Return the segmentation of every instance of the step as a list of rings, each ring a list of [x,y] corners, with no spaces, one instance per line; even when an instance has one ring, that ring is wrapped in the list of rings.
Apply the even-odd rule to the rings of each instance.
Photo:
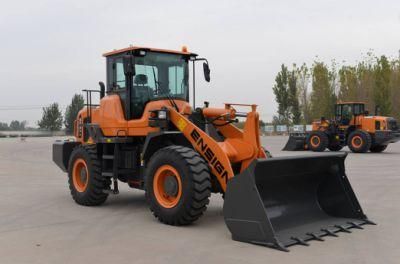
[[[112,160],[114,159],[114,155],[103,155],[102,157],[103,159]]]
[[[113,172],[103,172],[100,174],[104,177],[113,177],[114,176]]]
[[[103,189],[103,193],[112,194],[116,195],[120,193],[119,192],[118,190],[108,189]]]
[[[130,174],[137,173],[137,170],[126,168],[119,168],[118,170],[118,174]]]

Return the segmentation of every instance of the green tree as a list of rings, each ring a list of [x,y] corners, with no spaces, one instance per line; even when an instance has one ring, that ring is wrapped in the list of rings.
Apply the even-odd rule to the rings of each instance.
[[[372,60],[372,53],[368,53],[368,57],[363,60],[362,62],[358,63],[357,68],[357,78],[359,83],[358,90],[358,96],[360,97],[357,99],[366,103],[366,109],[373,110],[375,106],[373,96],[373,92],[375,84],[375,76],[373,68],[373,64],[375,60]]]
[[[278,116],[274,115],[273,118],[272,123],[271,121],[272,125],[277,126],[277,125],[281,125],[282,123]]]
[[[306,64],[304,63],[301,67],[297,69],[297,85],[298,89],[299,99],[301,114],[303,118],[303,122],[306,124],[310,124],[312,122],[311,111],[310,95],[309,90],[310,77],[309,70]]]
[[[9,130],[9,127],[7,123],[0,122],[0,131],[5,131]]]
[[[338,71],[335,61],[332,62],[332,66],[328,68],[323,62],[316,61],[310,69],[305,63],[299,68],[294,65],[293,70],[289,71],[283,64],[275,80],[274,91],[278,105],[278,112],[273,121],[274,124],[288,124],[292,121],[297,124],[297,106],[300,113],[300,118],[304,123],[309,124],[312,120],[323,116],[330,119],[333,115],[333,107],[337,99],[343,101],[361,101],[366,103],[366,109],[372,113],[377,105],[380,107],[380,114],[388,116],[393,116],[400,120],[400,58],[396,59],[392,59],[383,55],[378,57],[369,51],[358,64],[350,65],[342,65]],[[311,92],[308,91],[311,84]],[[298,107],[296,104],[296,96]]]
[[[75,94],[72,99],[71,104],[67,106],[65,113],[64,122],[64,124],[66,128],[66,132],[68,133],[72,133],[73,131],[74,120],[76,119],[78,113],[84,106],[84,100],[83,96],[79,94]]]
[[[27,122],[28,121],[21,121],[21,122],[17,120],[13,120],[11,121],[9,126],[10,130],[18,131],[22,131],[25,130]]]
[[[312,70],[312,85],[311,102],[312,118],[317,119],[323,117],[330,118],[333,116],[334,106],[336,99],[334,87],[332,84],[333,79],[331,73],[323,62],[316,61],[313,65]]]
[[[294,64],[293,68],[288,77],[288,88],[289,86],[288,93],[288,101],[292,123],[295,124],[299,124],[301,120],[301,113],[299,103],[299,95],[297,85],[297,70],[295,65]]]
[[[359,81],[356,67],[348,66],[342,66],[338,73],[339,77],[339,83],[340,81],[338,99],[342,101],[356,101],[361,99],[359,95],[358,94],[358,85]]]
[[[333,104],[334,105],[337,101],[337,95],[339,92],[339,79],[338,74],[336,61],[334,60],[332,60],[331,67],[328,71],[329,80],[330,86],[330,91],[332,95],[332,98],[330,98]],[[332,109],[332,114],[334,111],[334,109]],[[332,108],[334,108],[333,105]]]
[[[275,121],[281,124],[289,124],[290,116],[289,102],[288,79],[288,71],[287,67],[283,64],[281,66],[281,70],[277,75],[275,79],[275,84],[273,87],[273,91],[275,95],[275,99],[278,105],[278,112],[277,110],[278,115],[276,120]]]
[[[38,122],[38,126],[42,129],[44,129],[52,131],[57,131],[61,130],[63,121],[63,119],[61,111],[60,111],[58,103],[54,103],[47,107],[44,107],[43,110],[42,119]]]
[[[391,116],[395,117],[398,120],[400,120],[400,60],[395,60],[397,61],[392,62],[392,71],[390,85],[391,89],[391,93],[392,103],[391,102],[392,107],[392,111]]]
[[[19,130],[20,125],[19,121],[15,120],[13,120],[11,121],[9,126],[11,130],[15,130],[13,131]]]
[[[382,56],[378,58],[374,69],[375,77],[374,95],[374,99],[375,105],[379,106],[380,114],[385,115],[390,115],[392,110],[391,99],[390,94],[391,96],[390,86],[389,88],[391,73],[391,68],[388,60],[386,56]]]

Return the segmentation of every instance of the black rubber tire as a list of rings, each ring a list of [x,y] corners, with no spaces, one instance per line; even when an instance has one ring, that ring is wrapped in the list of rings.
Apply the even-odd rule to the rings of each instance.
[[[328,147],[329,143],[329,139],[326,133],[321,131],[315,131],[311,132],[308,138],[308,143],[307,141],[308,147],[309,149],[315,152],[323,152]],[[318,137],[319,139],[319,143],[320,144],[316,145],[311,144],[311,140],[315,137]]]
[[[339,144],[335,144],[337,145],[329,145],[328,148],[330,151],[339,151],[344,147]]]
[[[166,224],[173,225],[187,225],[199,219],[205,211],[209,202],[209,198],[211,194],[211,185],[209,168],[206,162],[197,152],[190,148],[181,146],[169,146],[161,149],[154,153],[150,160],[146,169],[146,182],[145,187],[146,193],[146,197],[153,215],[160,221]],[[159,203],[156,198],[154,193],[153,186],[154,177],[157,169],[164,165],[169,165],[176,169],[180,175],[182,183],[182,195],[177,205],[171,208],[166,208]]]
[[[81,205],[88,206],[94,206],[102,204],[107,200],[108,194],[103,191],[110,188],[111,180],[108,178],[102,177],[101,172],[101,163],[99,159],[98,160],[96,145],[88,145],[82,146],[82,145],[75,148],[71,154],[69,162],[68,171],[68,181],[71,194],[75,202]],[[88,170],[89,175],[88,184],[84,192],[79,192],[73,184],[72,173],[74,162],[79,158],[83,159],[86,162]]]
[[[373,145],[375,146],[371,146],[370,151],[375,153],[379,153],[384,151],[387,147],[387,145]]]
[[[348,142],[347,143],[350,150],[355,153],[364,153],[368,152],[371,147],[372,143],[372,139],[370,134],[368,132],[361,130],[356,130],[351,133],[348,138]],[[359,147],[354,146],[352,143],[354,137],[359,137],[362,139],[361,146]]]

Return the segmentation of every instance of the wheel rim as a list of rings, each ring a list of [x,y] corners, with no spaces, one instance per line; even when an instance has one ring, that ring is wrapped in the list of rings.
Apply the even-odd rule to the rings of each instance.
[[[170,208],[175,207],[178,203],[182,195],[182,184],[180,175],[175,168],[169,165],[164,165],[159,167],[156,172],[154,177],[153,184],[153,188],[154,194],[157,200],[160,205],[166,208]]]
[[[319,136],[315,135],[311,137],[310,142],[313,147],[318,147],[320,144],[320,140]]]
[[[73,184],[75,188],[78,192],[84,192],[86,189],[88,184],[89,176],[87,165],[84,159],[77,159],[74,164],[72,174]]]
[[[358,148],[360,148],[361,147],[363,143],[363,139],[359,136],[354,136],[352,139],[352,143],[353,147]]]

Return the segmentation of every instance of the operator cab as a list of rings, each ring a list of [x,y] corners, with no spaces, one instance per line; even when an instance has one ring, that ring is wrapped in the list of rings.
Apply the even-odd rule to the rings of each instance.
[[[178,100],[189,101],[189,61],[196,61],[196,54],[187,52],[186,47],[179,51],[174,51],[137,47],[132,47],[115,51],[104,54],[107,61],[107,94],[115,93],[120,96],[127,120],[140,118],[143,114],[146,104],[151,101],[160,100]]]
[[[363,115],[366,113],[365,108],[365,104],[360,102],[348,102],[344,103],[337,103],[335,106],[335,112],[336,120],[342,125],[349,125],[351,120],[354,116]]]

